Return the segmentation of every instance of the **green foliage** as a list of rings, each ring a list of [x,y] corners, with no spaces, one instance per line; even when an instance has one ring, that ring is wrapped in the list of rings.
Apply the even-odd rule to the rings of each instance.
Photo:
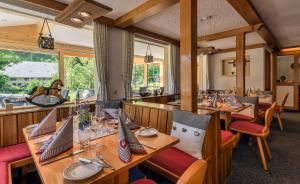
[[[69,90],[84,89],[94,89],[94,76],[95,64],[94,59],[90,58],[69,57],[66,57],[64,62],[65,78],[65,85]]]
[[[0,71],[3,71],[4,70],[6,66],[14,64],[21,62],[21,60],[20,56],[16,55],[14,51],[6,50],[0,50]]]
[[[140,87],[144,86],[144,64],[134,64],[133,67],[133,72],[132,83],[132,87],[133,91],[138,91]]]
[[[30,80],[32,81],[28,82],[25,88],[25,92],[28,93],[29,92],[34,88],[40,86],[40,81],[36,79],[33,80]]]
[[[147,85],[149,90],[152,90],[157,88],[160,87],[160,65],[158,64],[147,64]],[[134,64],[133,68],[132,87],[133,91],[138,91],[140,87],[143,87],[144,85],[144,64]]]

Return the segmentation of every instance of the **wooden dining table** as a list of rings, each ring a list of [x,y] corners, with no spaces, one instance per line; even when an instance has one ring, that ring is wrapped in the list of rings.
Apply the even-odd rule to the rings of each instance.
[[[122,162],[119,158],[118,153],[118,134],[114,134],[110,135],[91,141],[90,145],[99,145],[95,148],[91,146],[86,148],[84,148],[84,152],[78,154],[73,156],[62,159],[46,165],[41,165],[39,162],[39,156],[40,155],[36,154],[37,148],[35,143],[40,141],[43,137],[31,140],[28,139],[28,132],[24,127],[23,132],[24,136],[41,179],[44,184],[89,184],[93,183],[110,184],[128,184],[128,177],[129,169],[139,164],[157,154],[163,150],[172,146],[179,142],[177,138],[166,134],[160,133],[153,137],[142,137],[138,136],[138,140],[143,144],[151,146],[153,148],[145,147],[147,154],[140,154],[142,155],[133,154],[131,158],[130,162],[126,163]],[[71,181],[64,179],[63,174],[64,170],[73,163],[78,161],[79,157],[88,158],[96,158],[96,154],[101,154],[104,160],[111,164],[113,166],[114,170],[110,168],[104,168],[101,172],[94,176],[88,179],[77,181]],[[75,144],[72,148],[58,156],[59,157],[63,155],[69,154],[77,150],[82,149],[79,144]]]
[[[220,113],[220,119],[224,120],[225,124],[225,130],[229,130],[229,128],[231,121],[231,114],[234,113],[238,113],[247,108],[252,106],[249,104],[243,104],[243,106],[239,108],[219,107],[209,107],[204,105],[198,104],[198,109],[203,109],[208,110],[219,111]],[[166,104],[171,105],[180,106],[180,101],[177,101],[173,102],[169,102]]]

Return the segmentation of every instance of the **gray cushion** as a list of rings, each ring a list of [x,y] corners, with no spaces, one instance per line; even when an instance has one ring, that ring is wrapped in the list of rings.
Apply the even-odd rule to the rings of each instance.
[[[211,117],[210,115],[199,115],[189,112],[179,110],[175,110],[174,115],[174,122],[175,122],[186,125],[192,127],[205,130],[207,129],[209,121],[210,121]]]

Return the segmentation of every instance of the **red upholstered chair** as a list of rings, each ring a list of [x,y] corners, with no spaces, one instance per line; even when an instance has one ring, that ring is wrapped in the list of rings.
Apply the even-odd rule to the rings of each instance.
[[[281,115],[283,112],[284,107],[288,97],[289,93],[288,93],[284,96],[284,100],[283,98],[281,105],[277,105],[275,111],[275,112],[277,115],[278,123],[280,127],[281,131],[283,130],[282,119]]]
[[[31,157],[31,155],[26,143],[21,143],[23,144],[18,144],[1,148],[0,149],[0,182],[1,184],[5,184],[9,183],[10,177],[10,168],[14,168],[14,165],[17,165],[19,167],[21,167],[28,164],[29,163],[33,161],[28,159],[32,158]],[[21,163],[16,163],[19,162]]]
[[[253,105],[250,107],[245,109],[238,113],[232,113],[231,116],[231,120],[232,122],[237,121],[247,121],[254,122],[256,120],[258,113],[258,97],[252,97],[236,96],[236,97],[240,102],[249,104]]]
[[[274,114],[276,106],[276,102],[272,104],[272,106],[266,111],[265,118],[265,126],[251,122],[245,121],[238,121],[234,122],[230,125],[231,130],[238,132],[237,133],[238,138],[240,138],[242,134],[248,134],[248,135],[256,137],[261,158],[264,170],[268,170],[263,149],[262,142],[263,140],[264,145],[265,145],[268,157],[271,158],[271,154],[266,139],[268,137],[269,133],[269,128],[272,121],[272,118]]]
[[[207,168],[207,162],[203,160],[198,160],[194,162],[188,167],[188,169],[181,175],[182,176],[178,179],[177,184],[202,184],[204,180],[206,174]],[[134,182],[131,184],[157,184],[153,181],[148,179],[142,179]]]

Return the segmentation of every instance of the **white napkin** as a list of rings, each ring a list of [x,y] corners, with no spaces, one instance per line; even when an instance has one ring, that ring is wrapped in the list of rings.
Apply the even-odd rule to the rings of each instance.
[[[29,135],[29,139],[32,139],[39,136],[47,134],[54,132],[55,132],[56,128],[57,116],[57,108],[54,108],[38,125],[38,126],[33,129]]]

